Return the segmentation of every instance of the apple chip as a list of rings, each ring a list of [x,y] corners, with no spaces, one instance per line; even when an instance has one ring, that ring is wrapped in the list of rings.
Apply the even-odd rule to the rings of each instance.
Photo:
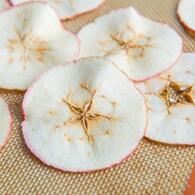
[[[35,78],[48,69],[56,65],[62,64],[73,60],[77,57],[79,50],[79,42],[75,35],[65,30],[54,9],[47,4],[40,2],[33,2],[29,3],[25,3],[14,7],[0,13],[0,38],[0,87],[2,88],[24,90],[28,87]]]
[[[97,19],[93,22],[83,27],[78,34],[81,41],[81,48],[80,57],[98,56],[105,57],[117,64],[122,71],[127,74],[129,78],[135,81],[143,81],[155,76],[163,72],[175,64],[178,59],[181,55],[183,46],[182,40],[178,34],[171,28],[168,25],[150,20],[142,16],[133,8],[129,7],[130,8],[121,9],[114,11]]]
[[[25,96],[23,104],[23,108],[25,119],[22,125],[23,133],[25,141],[29,149],[40,159],[46,164],[65,171],[76,172],[85,172],[98,170],[110,167],[121,162],[136,149],[140,141],[144,135],[147,123],[147,116],[145,100],[143,96],[135,87],[133,82],[131,81],[112,64],[110,62],[94,58],[89,59],[83,59],[77,62],[63,66],[54,67],[39,78],[28,90]]]
[[[179,61],[170,71],[150,80],[146,81],[142,84],[138,84],[138,86],[147,98],[148,107],[149,113],[148,125],[148,129],[145,136],[153,140],[170,144],[183,144],[190,145],[195,144],[195,53],[184,53]]]

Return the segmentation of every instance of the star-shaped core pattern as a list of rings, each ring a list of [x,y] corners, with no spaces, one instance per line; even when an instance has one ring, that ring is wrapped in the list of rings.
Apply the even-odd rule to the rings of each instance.
[[[188,85],[180,85],[174,82],[169,79],[168,82],[162,91],[160,91],[159,96],[164,98],[166,102],[168,112],[170,115],[170,109],[171,107],[180,103],[183,104],[194,104],[194,100],[193,102],[191,91],[192,93],[192,86]]]
[[[108,55],[112,54],[121,49],[125,51],[126,55],[130,58],[140,58],[144,57],[145,48],[147,48],[151,47],[151,38],[149,37],[147,37],[141,34],[137,34],[135,30],[129,25],[127,27],[128,34],[132,37],[127,40],[126,41],[123,37],[123,33],[118,33],[114,35],[112,34],[109,35],[111,39],[111,41],[113,41],[117,43],[119,47],[117,47],[113,49],[110,51],[105,51],[106,55]],[[105,44],[109,42],[101,42],[99,43],[103,46],[105,46]]]
[[[90,131],[90,122],[95,120],[96,121],[100,119],[105,119],[110,121],[113,120],[113,116],[109,115],[105,115],[95,112],[93,109],[94,98],[95,98],[97,90],[91,90],[87,85],[83,85],[82,83],[81,88],[82,88],[90,93],[91,97],[90,98],[84,105],[85,106],[78,106],[73,103],[70,99],[70,95],[69,94],[67,98],[62,98],[63,103],[65,103],[68,107],[71,112],[72,112],[73,116],[71,117],[63,123],[63,127],[67,129],[67,125],[72,125],[76,123],[80,123],[82,126],[88,141],[91,142],[95,141],[94,140],[94,133],[92,136],[92,133]],[[105,134],[109,135],[110,131],[105,131]],[[114,103],[112,102],[113,107],[114,107]],[[108,100],[107,98],[104,99]]]
[[[34,59],[35,59],[40,62],[43,62],[44,60],[44,56],[46,53],[47,52],[51,50],[48,46],[46,42],[42,40],[38,37],[33,36],[32,33],[28,32],[29,33],[22,33],[18,31],[20,30],[15,29],[13,30],[14,34],[14,37],[10,38],[7,39],[6,49],[7,49],[10,54],[9,60],[9,64],[13,63],[16,57],[17,56],[13,54],[16,52],[21,54],[19,54],[20,61],[22,65],[24,70],[26,69],[26,63]]]

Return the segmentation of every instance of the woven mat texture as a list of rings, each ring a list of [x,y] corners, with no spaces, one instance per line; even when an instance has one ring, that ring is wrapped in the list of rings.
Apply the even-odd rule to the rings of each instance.
[[[18,194],[22,195],[29,194],[65,194],[70,195],[105,194],[134,194],[138,195],[157,194],[161,194],[178,195],[183,193],[192,168],[193,162],[195,162],[195,148],[192,146],[171,146],[155,143],[148,140],[144,139],[134,154],[126,161],[120,165],[107,170],[89,174],[77,174],[65,173],[46,166],[32,155],[27,148],[24,143],[20,125],[22,120],[21,108],[21,104],[23,97],[23,93],[0,90],[0,95],[4,97],[9,104],[11,110],[14,116],[14,126],[10,137],[8,143],[0,153],[0,194],[4,194],[13,195]],[[178,21],[176,15],[176,10],[179,0],[108,0],[97,10],[86,14],[65,23],[66,28],[76,33],[84,24],[94,20],[97,17],[114,9],[125,7],[131,5],[138,9],[141,14],[150,18],[167,23],[177,30],[184,40],[184,51],[195,51],[195,41],[188,36],[183,30]]]

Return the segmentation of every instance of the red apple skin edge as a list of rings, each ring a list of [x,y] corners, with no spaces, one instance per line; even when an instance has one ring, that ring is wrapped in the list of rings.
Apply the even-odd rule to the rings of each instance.
[[[62,169],[59,167],[53,166],[49,164],[37,154],[36,153],[33,149],[33,147],[31,146],[25,133],[24,134],[24,129],[26,129],[24,122],[22,125],[23,136],[26,144],[31,153],[35,155],[39,161],[52,168],[54,168],[63,172],[76,173],[92,173],[104,170],[110,168],[115,167],[115,166],[120,164],[125,161],[132,155],[133,155],[136,150],[138,147],[141,141],[144,137],[145,136],[148,125],[148,111],[147,113],[148,108],[146,100],[146,98],[141,91],[137,88],[135,84],[134,85],[135,87],[140,94],[144,97],[146,117],[145,122],[144,132],[137,145],[133,151],[132,151],[126,156],[118,162],[111,165],[103,168],[86,171],[78,170],[79,171],[71,170],[66,170]],[[57,67],[53,67],[53,68],[47,71],[41,75],[36,79],[34,83],[32,83],[30,87],[28,89],[24,97],[21,109],[22,109],[22,115],[24,120],[23,122],[26,120],[25,106],[28,96],[33,88],[34,84],[42,78],[47,72],[52,70],[52,69]],[[96,58],[102,59],[99,57],[89,57],[91,58],[85,57],[87,58],[82,58],[78,60],[74,61],[75,62],[76,62],[83,59],[98,59]],[[120,71],[117,66],[113,63],[114,66]],[[123,75],[128,78],[130,80],[125,74]],[[61,66],[65,66],[63,65],[58,65]]]
[[[10,111],[8,104],[6,103],[7,108],[8,108],[10,119],[9,130],[7,134],[3,144],[0,145],[0,153],[1,151],[7,143],[10,135],[11,133],[11,132],[13,125],[13,117],[11,112]]]
[[[7,4],[7,5],[12,6],[11,2],[8,0],[6,0]]]
[[[194,146],[195,144],[195,143],[191,144],[185,143],[183,144],[175,142],[176,143],[167,143],[155,140],[151,139],[147,137],[145,137],[148,141],[152,143],[156,143],[166,146],[171,146],[175,147],[173,146],[177,147],[192,146]]]
[[[1,14],[1,12],[6,10],[12,6],[9,0],[5,0],[6,6],[6,8],[1,9],[0,12]],[[2,0],[0,0],[0,1],[1,1]]]
[[[92,12],[98,9],[104,4],[106,0],[102,0],[100,4],[96,7],[92,9],[88,10],[90,11],[81,12],[69,17],[67,17],[61,20],[68,21],[72,19],[74,19],[78,17]]]
[[[195,30],[191,29],[182,19],[179,14],[177,10],[177,16],[179,20],[179,21],[183,27],[186,32],[191,36],[194,38],[195,38]]]
[[[81,12],[78,13],[74,15],[69,17],[61,18],[61,20],[66,21],[70,20],[85,14],[92,12],[97,9],[101,7],[105,2],[107,0],[101,0],[100,4],[96,7],[94,7],[94,8],[87,11]],[[16,6],[19,4],[15,5],[12,1],[13,0],[7,0],[11,6]]]
[[[76,56],[75,54],[75,58],[74,60],[78,59],[80,51],[80,47],[81,43],[79,38],[73,33],[69,31],[66,29],[65,28],[61,20],[60,19],[58,14],[55,8],[52,7],[55,11],[56,14],[59,19],[59,22],[62,27],[63,30],[73,36],[77,42],[78,46],[78,50]],[[12,7],[5,8],[4,10],[0,11],[0,14],[12,9],[16,8],[17,7],[23,6],[24,5],[38,2],[43,4],[47,4],[49,3],[45,3],[41,1],[29,1],[31,2],[26,2],[16,5]],[[14,90],[20,91],[24,91],[26,90],[16,89],[14,87]],[[13,90],[12,88],[11,88],[6,88],[4,89]]]

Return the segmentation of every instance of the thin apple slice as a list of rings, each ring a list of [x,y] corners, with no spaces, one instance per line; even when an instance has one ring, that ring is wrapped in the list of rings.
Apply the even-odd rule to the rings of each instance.
[[[177,14],[181,23],[186,31],[192,36],[195,37],[195,1],[193,0],[180,0],[177,11]]]
[[[182,52],[183,45],[182,40],[178,34],[171,28],[167,25],[162,23],[152,21],[143,17],[133,8],[129,7],[130,8],[121,9],[113,11],[109,14],[96,19],[94,23],[91,23],[82,28],[78,34],[81,41],[81,48],[80,57],[99,56],[104,56],[113,62],[117,64],[120,69],[127,74],[129,78],[135,81],[141,81],[146,80],[159,74],[166,70],[176,63]]]
[[[0,98],[0,149],[6,144],[8,137],[11,131],[12,118],[7,103],[3,100],[5,99]]]
[[[190,145],[195,144],[195,53],[184,53],[178,63],[168,72],[163,74],[160,76],[144,82],[143,84],[138,84],[138,86],[141,90],[146,96],[148,101],[149,116],[148,129],[145,136],[153,140],[170,144],[185,144]]]
[[[147,122],[147,116],[145,100],[142,94],[137,90],[132,82],[111,63],[100,59],[93,58],[91,59],[84,59],[74,63],[53,68],[41,76],[28,90],[24,98],[23,106],[24,116],[25,119],[22,125],[23,133],[26,144],[33,153],[46,164],[65,171],[76,172],[85,172],[98,170],[110,167],[121,162],[123,160],[135,150],[145,133]]]
[[[10,6],[7,0],[1,0],[0,3],[0,11],[4,10],[4,9],[9,7]]]
[[[105,0],[41,0],[48,3],[54,7],[58,13],[58,14],[61,19],[69,19],[74,18],[74,17],[84,13],[87,12],[97,9],[99,6],[103,4]],[[13,6],[24,2],[28,2],[37,1],[35,0],[10,0]]]
[[[64,29],[54,9],[45,3],[39,2],[32,2],[30,3],[25,3],[9,9],[0,13],[0,53],[0,87],[2,88],[24,90],[27,88],[36,77],[48,69],[53,66],[71,61],[77,57],[79,50],[79,41],[76,36]]]

